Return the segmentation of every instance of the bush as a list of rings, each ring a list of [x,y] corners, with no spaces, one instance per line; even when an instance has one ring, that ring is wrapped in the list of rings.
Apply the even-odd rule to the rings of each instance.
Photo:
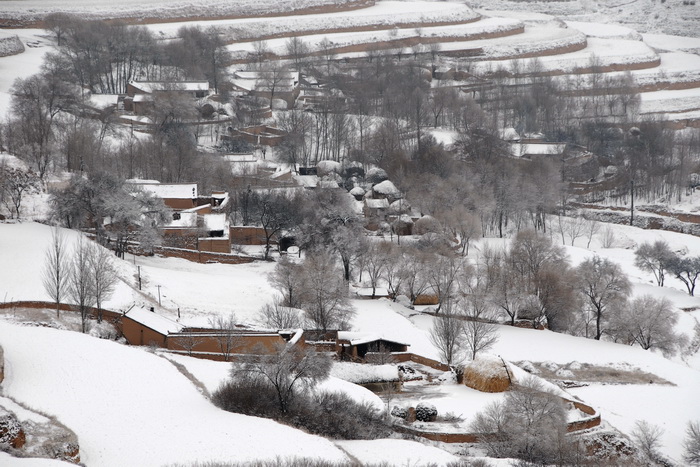
[[[437,416],[437,410],[434,405],[425,403],[419,403],[416,408],[416,420],[426,422],[434,421]]]
[[[211,397],[214,404],[227,411],[274,419],[298,428],[302,428],[311,433],[338,439],[374,439],[388,436],[391,431],[381,413],[371,405],[359,403],[343,393],[299,393],[291,402],[286,413],[282,412],[276,399],[277,394],[273,388],[263,380],[256,378],[239,377],[223,384]]]
[[[391,411],[392,416],[406,420],[408,417],[409,413],[407,408],[398,406],[394,406]]]

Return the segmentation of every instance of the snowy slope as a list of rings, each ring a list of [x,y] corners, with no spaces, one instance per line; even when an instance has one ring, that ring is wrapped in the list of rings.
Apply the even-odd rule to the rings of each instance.
[[[185,463],[194,462],[285,458],[294,456],[339,461],[345,460],[345,455],[327,440],[266,420],[225,412],[215,407],[169,362],[140,348],[133,348],[72,332],[12,325],[0,320],[0,342],[5,349],[6,378],[2,385],[4,393],[27,405],[55,416],[78,435],[81,449],[81,458],[87,466],[160,465],[179,462]]]

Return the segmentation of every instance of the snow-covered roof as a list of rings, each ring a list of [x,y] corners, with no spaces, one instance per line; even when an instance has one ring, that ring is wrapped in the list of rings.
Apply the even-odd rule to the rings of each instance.
[[[368,208],[373,209],[385,209],[389,207],[389,203],[387,199],[365,199],[365,204]]]
[[[153,97],[151,95],[147,94],[136,94],[133,98],[133,102],[151,102],[153,101]]]
[[[333,180],[320,180],[318,183],[318,187],[321,188],[328,189],[332,189],[339,188],[339,185],[337,181]]]
[[[198,91],[209,91],[209,85],[208,81],[131,81],[129,84],[135,88],[145,93],[150,93],[158,91],[171,91],[175,90],[182,91],[189,91],[193,92]]]
[[[502,139],[506,141],[515,141],[520,139],[520,136],[517,131],[513,128],[506,128],[501,130],[500,129],[500,133],[501,139]]]
[[[397,195],[401,193],[392,182],[388,180],[382,182],[375,185],[372,189],[375,193],[389,195]]]
[[[196,183],[161,184],[162,183],[142,180],[128,180],[127,182],[143,189],[162,199],[190,199],[198,197],[198,187]]]
[[[361,187],[357,186],[355,187],[349,191],[350,194],[354,196],[362,196],[365,194],[365,190]]]
[[[102,109],[106,108],[112,105],[117,105],[119,96],[115,94],[92,94],[90,97],[90,102],[94,107]]]
[[[351,345],[359,345],[379,341],[383,341],[401,345],[409,346],[410,344],[407,343],[385,338],[378,334],[364,333],[360,332],[348,331],[338,331],[338,340],[348,340]]]
[[[566,143],[532,143],[523,145],[524,147],[524,154],[536,154],[549,155],[560,154],[564,151],[566,147]]]
[[[270,71],[234,71],[234,79],[249,80],[255,80],[264,79],[276,72]],[[300,76],[299,72],[289,71],[281,71],[276,73],[280,79],[291,80],[299,81]]]
[[[319,180],[317,175],[295,175],[294,178],[296,181],[306,188],[317,188]]]
[[[249,154],[229,154],[221,156],[228,162],[256,162],[257,158],[251,153]]]
[[[161,334],[166,335],[172,332],[179,332],[183,327],[181,324],[169,319],[154,312],[152,312],[142,307],[134,307],[125,314],[125,316]]]
[[[179,219],[175,219],[164,227],[168,228],[180,228],[197,227],[197,212],[179,212]]]
[[[203,216],[205,226],[207,230],[212,231],[226,230],[226,214],[207,214]]]

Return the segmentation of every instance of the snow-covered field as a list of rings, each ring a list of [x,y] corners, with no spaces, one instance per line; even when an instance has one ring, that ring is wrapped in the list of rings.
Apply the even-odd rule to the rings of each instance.
[[[426,27],[433,23],[464,23],[478,19],[479,15],[465,4],[459,3],[444,3],[438,10],[433,2],[419,1],[403,2],[393,1],[380,1],[369,7],[356,10],[322,14],[313,14],[300,16],[273,17],[262,20],[258,18],[248,18],[232,20],[222,20],[200,21],[195,24],[204,27],[217,27],[227,41],[239,41],[261,37],[286,35],[291,36],[305,35],[310,31],[362,28],[387,29],[422,26]],[[190,22],[152,24],[147,26],[160,37],[167,39],[175,36],[179,28],[193,24]]]
[[[90,466],[158,465],[196,462],[265,459],[304,457],[338,461],[346,460],[346,455],[327,440],[266,420],[225,412],[212,405],[170,362],[141,348],[134,348],[72,332],[13,325],[0,321],[0,341],[4,349],[6,380],[2,383],[3,393],[29,406],[55,416],[78,435],[82,461]]]
[[[589,68],[593,65],[603,67],[614,65],[630,65],[648,63],[655,65],[655,61],[659,59],[658,55],[648,46],[644,42],[633,40],[594,38],[588,38],[584,49],[578,51],[537,58],[537,65],[540,72],[549,72],[572,73]],[[526,59],[506,60],[493,60],[474,63],[473,68],[477,73],[502,68],[508,70],[518,69],[524,71],[530,69],[533,61],[530,57]]]
[[[164,19],[193,17],[246,16],[273,14],[283,14],[295,11],[321,7],[341,8],[354,1],[348,0],[294,0],[290,2],[280,2],[273,0],[238,0],[234,2],[223,0],[190,0],[173,2],[168,0],[125,0],[115,3],[104,0],[72,0],[67,2],[50,0],[3,0],[0,12],[0,21],[11,22],[30,22],[42,20],[49,13],[63,13],[76,15],[88,19],[103,19],[124,18],[160,20]]]
[[[475,8],[481,8],[491,10],[527,10],[534,13],[541,13],[558,16],[571,21],[606,23],[617,25],[621,24],[641,32],[650,33],[681,34],[696,37],[700,35],[698,28],[700,16],[700,8],[695,5],[683,5],[682,1],[628,0],[624,1],[610,0],[576,0],[562,1],[532,0],[526,2],[522,0],[473,0],[470,4]]]
[[[664,454],[679,460],[685,422],[700,419],[700,406],[693,404],[696,390],[700,385],[700,357],[691,356],[684,361],[677,357],[672,360],[639,348],[554,333],[501,326],[499,330],[500,340],[492,352],[510,361],[530,361],[565,367],[574,363],[644,371],[669,381],[673,385],[595,384],[569,391],[600,410],[604,421],[629,434],[636,420],[646,420],[663,428]],[[255,311],[268,300],[272,291],[264,276],[272,267],[271,263],[255,263],[251,265],[200,265],[177,259],[136,258],[148,283],[147,292],[156,297],[155,284],[160,284],[164,302],[171,308],[179,306],[183,312],[182,321],[204,324],[211,314],[235,312],[239,321],[254,324]],[[63,402],[55,406],[49,394],[37,394],[38,389],[29,391],[13,369],[26,365],[34,368],[55,365],[60,374],[77,372],[75,387],[89,377],[72,358],[46,355],[52,353],[39,350],[23,356],[19,344],[28,340],[54,343],[65,340],[69,355],[85,353],[81,348],[96,339],[52,330],[18,327],[0,322],[0,342],[5,343],[11,378],[5,394],[54,415],[78,434],[83,445],[83,433],[90,432],[90,423],[71,413],[72,405]],[[692,254],[700,253],[700,238],[670,232],[646,231],[626,226],[613,226],[620,244],[628,248],[601,249],[595,238],[591,250],[584,249],[585,240],[580,239],[575,247],[565,247],[574,264],[595,254],[614,260],[624,268],[634,286],[633,295],[651,294],[668,298],[679,308],[700,308],[700,298],[687,296],[680,282],[669,277],[665,288],[654,287],[651,275],[634,267],[633,245],[664,238],[674,250],[684,249]],[[0,279],[9,296],[26,299],[46,299],[38,280],[44,247],[50,235],[50,228],[38,224],[0,224],[0,271],[6,271]],[[352,330],[382,335],[386,338],[409,343],[411,352],[437,360],[438,355],[428,336],[434,318],[385,299],[375,300],[352,300],[357,312],[352,324]],[[97,341],[96,348],[88,352],[96,359],[107,359],[106,367],[128,375],[125,360],[138,359],[140,369],[129,379],[142,380],[151,372],[182,393],[184,382],[172,382],[180,377],[165,361],[140,349],[128,349],[114,343]],[[491,398],[462,387],[445,385],[431,401],[443,412],[457,412],[469,418]],[[172,357],[180,362],[211,391],[228,375],[228,364]],[[86,440],[87,460],[109,458],[112,454],[106,446],[103,452],[93,447],[107,441],[92,434]],[[689,334],[700,315],[700,311],[679,312],[680,318],[677,330]],[[342,390],[376,402],[376,396],[351,389],[351,384],[332,380],[325,384],[329,390]],[[54,376],[39,384],[36,374],[31,381],[34,385],[59,385]],[[134,290],[124,284],[121,294],[133,301]],[[66,394],[75,389],[54,389],[51,393],[74,400]],[[120,270],[126,276],[134,264],[121,261]],[[493,246],[506,244],[508,240],[491,239],[482,242]],[[115,382],[108,380],[99,389],[105,391]],[[100,366],[90,357],[89,361],[79,360],[89,366]],[[126,433],[117,438],[122,442],[132,442]],[[51,358],[63,359],[65,370]],[[225,415],[218,414],[216,423],[224,423]],[[195,396],[188,395],[184,400],[188,406]],[[97,402],[88,397],[88,407]],[[463,406],[472,407],[468,412],[459,409]],[[154,391],[166,391],[156,384]],[[113,415],[97,412],[108,419]],[[32,363],[39,356],[43,363]],[[164,315],[173,311],[160,310]],[[138,404],[138,410],[147,410]]]

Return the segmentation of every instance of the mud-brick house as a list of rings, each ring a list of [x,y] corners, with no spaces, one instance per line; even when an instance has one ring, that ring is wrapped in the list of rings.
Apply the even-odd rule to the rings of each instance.
[[[162,184],[158,181],[154,180],[128,180],[127,182],[136,188],[150,193],[156,197],[162,199],[165,205],[176,211],[189,209],[197,207],[198,193],[198,185],[195,183],[182,183]]]
[[[369,198],[365,198],[363,206],[363,213],[366,220],[370,223],[376,223],[385,221],[387,216],[388,210],[390,205],[386,198],[377,199]]]
[[[138,115],[142,115],[148,112],[152,106],[154,98],[158,96],[175,95],[195,99],[206,97],[210,90],[208,81],[140,81],[132,80],[127,85],[127,93],[123,100],[124,110],[133,112]]]
[[[228,192],[216,191],[208,196],[202,196],[198,194],[198,187],[196,183],[163,184],[153,180],[127,180],[137,190],[146,191],[163,200],[164,204],[173,210],[171,221],[162,227],[164,246],[210,252],[223,253],[230,253],[231,249],[228,218],[225,213],[221,212],[229,202]]]
[[[339,350],[339,355],[341,359],[358,360],[365,360],[370,354],[383,353],[407,352],[409,344],[385,338],[379,335],[346,331],[341,331],[337,333],[337,343]]]
[[[292,71],[275,71],[235,71],[232,81],[233,93],[242,96],[246,95],[271,99],[279,99],[285,101],[288,108],[293,108],[300,93],[300,73]]]
[[[201,358],[216,360],[228,359],[228,355],[224,355],[224,350],[232,355],[271,354],[288,343],[304,345],[302,330],[253,330],[245,328],[227,330],[200,328],[188,328],[179,323],[160,314],[150,307],[134,307],[120,317],[119,324],[122,334],[130,345],[143,345],[159,347],[177,353],[182,353]]]

